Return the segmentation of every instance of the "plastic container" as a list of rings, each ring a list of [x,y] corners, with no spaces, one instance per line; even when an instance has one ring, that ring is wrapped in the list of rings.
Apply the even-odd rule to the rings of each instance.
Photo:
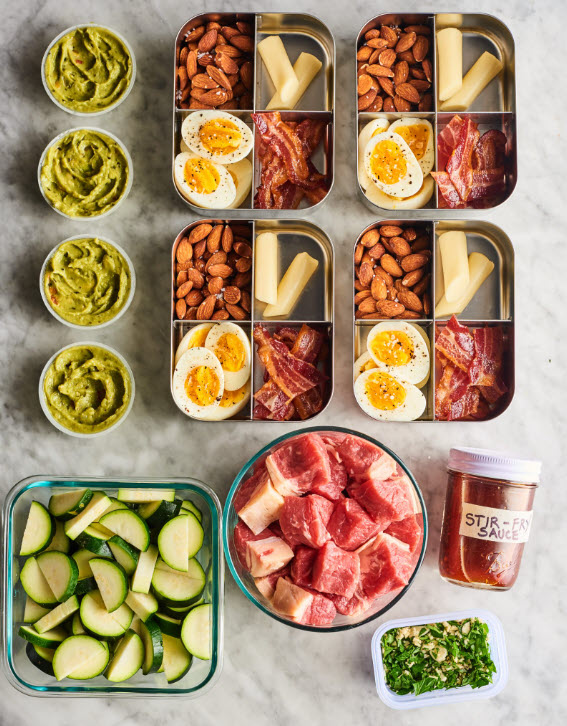
[[[439,567],[441,576],[449,582],[466,587],[505,591],[512,587],[517,578],[525,544],[528,540],[531,526],[533,501],[540,476],[541,462],[516,458],[488,450],[469,448],[453,448],[450,453],[448,467],[448,481],[440,544]]]
[[[45,259],[41,269],[39,283],[41,296],[44,303],[49,312],[60,322],[70,328],[80,330],[102,329],[110,325],[115,322],[123,316],[130,306],[134,296],[136,287],[136,279],[134,266],[129,256],[121,246],[109,239],[96,234],[90,235],[74,235],[57,244],[50,252]],[[94,325],[80,325],[66,320],[57,313],[57,312],[50,304],[45,293],[44,284],[45,273],[47,265],[53,256],[62,245],[69,242],[86,238],[95,238],[107,243],[116,249],[122,256],[125,260],[128,266],[130,274],[130,291],[127,299],[122,307],[115,316],[105,322]]]
[[[371,648],[377,692],[381,700],[389,707],[398,710],[406,710],[442,704],[486,699],[494,697],[504,689],[508,680],[508,664],[503,626],[500,620],[490,611],[482,609],[467,610],[387,621],[376,630],[372,639]],[[391,629],[408,626],[422,625],[451,620],[459,620],[476,617],[485,622],[489,628],[489,643],[491,656],[496,668],[493,678],[493,683],[477,689],[467,686],[426,692],[418,695],[408,694],[402,696],[394,693],[386,684],[381,648],[381,637]]]
[[[92,341],[80,341],[63,347],[55,353],[47,362],[42,371],[39,382],[39,394],[40,404],[43,411],[48,420],[60,431],[68,435],[79,438],[88,439],[104,435],[116,429],[127,417],[132,407],[135,396],[135,383],[133,373],[128,363],[122,355],[115,349],[107,345]],[[81,346],[92,346],[104,349],[118,358],[125,367],[131,382],[131,397],[126,409],[123,414],[113,425],[102,431],[87,434],[73,431],[66,428],[55,419],[49,409],[46,402],[43,384],[47,372],[51,365],[59,354],[68,349]]]
[[[80,117],[90,117],[99,116],[117,108],[129,95],[133,87],[135,82],[137,66],[135,57],[132,48],[126,39],[118,32],[106,26],[96,23],[82,23],[68,28],[55,37],[46,50],[42,59],[41,68],[41,77],[44,88],[51,101],[62,110],[70,114]],[[79,29],[89,27],[96,27],[107,31],[115,36],[123,43],[130,55],[132,64],[132,74],[130,82],[128,86],[120,98],[107,108],[98,111],[90,112],[83,112],[68,108],[54,97],[47,83],[45,75],[45,67],[48,56],[53,46],[62,38],[66,35]]]
[[[223,658],[223,589],[224,567],[221,545],[221,510],[219,500],[211,488],[196,479],[188,478],[155,479],[147,478],[135,479],[131,478],[111,479],[84,477],[33,476],[16,484],[6,496],[2,511],[3,545],[4,552],[2,578],[2,635],[4,644],[2,662],[5,674],[12,686],[26,695],[49,697],[114,697],[168,698],[177,697],[196,698],[211,689],[220,675]],[[174,489],[179,497],[192,500],[203,513],[204,543],[198,557],[208,576],[204,595],[213,606],[212,657],[210,661],[195,659],[188,673],[176,683],[168,684],[163,674],[156,673],[144,676],[140,670],[131,680],[120,683],[111,683],[102,675],[88,681],[56,680],[35,667],[26,656],[26,642],[16,634],[23,618],[25,594],[18,580],[21,559],[17,555],[31,500],[37,500],[47,505],[51,494],[75,487],[88,487],[94,491],[103,490],[114,496],[118,487]]]
[[[50,141],[45,148],[41,156],[38,166],[37,177],[39,188],[44,199],[52,210],[69,220],[83,222],[91,222],[94,220],[98,220],[111,214],[119,208],[130,193],[133,181],[133,165],[131,157],[127,148],[119,138],[107,130],[91,126],[79,126],[64,131],[59,134]],[[62,211],[53,206],[45,194],[41,180],[41,173],[45,158],[49,149],[61,139],[69,134],[81,130],[92,131],[109,137],[120,147],[126,159],[128,167],[128,180],[124,192],[117,202],[109,209],[99,214],[86,217],[68,215]]]
[[[223,541],[224,549],[230,571],[244,595],[263,612],[283,624],[300,630],[329,633],[352,629],[372,621],[381,616],[402,598],[410,587],[422,563],[426,549],[428,528],[426,507],[419,487],[412,474],[402,460],[391,450],[375,439],[362,433],[345,428],[330,426],[318,426],[305,428],[288,433],[272,441],[247,462],[237,475],[228,494],[223,513]],[[262,461],[280,444],[292,438],[309,432],[350,434],[368,441],[378,446],[391,456],[407,475],[413,485],[416,500],[420,507],[423,520],[421,549],[414,570],[406,586],[394,595],[389,594],[376,599],[370,609],[358,615],[348,616],[337,614],[331,625],[315,626],[300,624],[276,612],[271,604],[258,590],[250,573],[242,567],[237,555],[234,543],[234,529],[239,519],[233,504],[235,496],[242,482],[246,480],[257,463]]]

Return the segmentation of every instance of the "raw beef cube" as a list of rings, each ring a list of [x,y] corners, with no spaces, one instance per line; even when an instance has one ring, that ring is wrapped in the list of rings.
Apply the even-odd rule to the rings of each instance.
[[[284,503],[284,498],[275,490],[266,472],[258,484],[256,488],[252,493],[247,503],[237,512],[240,517],[256,535],[270,524],[278,519]]]
[[[253,577],[263,577],[277,571],[286,565],[293,557],[293,552],[284,541],[276,537],[269,537],[261,540],[248,541],[247,546],[246,559],[248,568]]]
[[[272,603],[275,610],[281,614],[299,620],[304,616],[311,606],[314,598],[312,594],[294,584],[286,578],[280,577],[277,582],[276,589],[274,594]]]
[[[302,586],[312,587],[312,573],[314,561],[317,554],[317,550],[309,547],[300,546],[296,549],[294,558],[291,564],[291,577],[295,584]]]
[[[366,597],[373,599],[406,585],[410,578],[414,568],[411,558],[410,550],[408,545],[389,535],[382,533],[359,551],[360,563],[360,582],[362,591]]]
[[[300,620],[302,624],[317,626],[328,625],[334,620],[336,613],[336,608],[332,600],[309,588],[306,588],[313,596],[312,604]]]
[[[350,598],[355,592],[360,576],[360,561],[357,552],[348,552],[336,546],[333,542],[329,541],[318,551],[313,568],[313,588],[321,592],[335,594]]]
[[[253,492],[264,478],[267,471],[265,465],[261,465],[256,472],[241,484],[233,499],[233,505],[236,512],[238,512],[248,501]]]
[[[309,491],[314,486],[327,485],[331,477],[329,460],[325,446],[321,438],[316,434],[311,433],[302,435],[281,446],[266,458],[266,465],[274,486],[282,496],[300,495]]]
[[[286,539],[293,544],[302,544],[317,548],[322,546],[330,537],[326,527],[333,509],[333,504],[323,497],[310,494],[304,497],[286,496],[281,512],[279,522]]]
[[[392,477],[396,472],[396,462],[390,455],[374,444],[364,439],[348,434],[341,442],[337,444],[336,448],[346,468],[349,477],[356,481],[363,481],[370,478],[383,480]]]
[[[269,529],[273,534],[275,536],[280,538],[286,542],[291,549],[295,552],[298,546],[297,544],[289,541],[284,534],[279,521],[276,521],[270,525]]]
[[[255,585],[262,595],[271,601],[275,592],[277,581],[280,577],[284,577],[290,575],[290,570],[289,565],[283,568],[263,577],[255,578]]]
[[[367,611],[372,606],[372,600],[365,597],[359,585],[351,598],[337,595],[329,595],[329,597],[335,606],[336,609],[340,614],[348,616],[355,616]]]
[[[336,501],[340,496],[342,492],[346,487],[348,478],[346,468],[340,459],[337,451],[333,446],[326,444],[329,461],[330,471],[330,479],[327,483],[319,484],[315,484],[309,492],[323,496],[332,501]]]
[[[407,478],[395,478],[385,480],[369,479],[361,483],[348,486],[348,493],[362,506],[377,525],[379,531],[383,531],[391,522],[401,520],[413,512],[413,501],[408,484]]]
[[[407,544],[412,554],[420,549],[423,538],[423,518],[422,514],[412,514],[397,522],[393,522],[384,532]]]
[[[355,550],[378,533],[378,525],[370,518],[366,512],[354,499],[342,497],[336,504],[327,527],[333,541],[341,548],[347,550]]]
[[[244,522],[240,521],[236,524],[234,531],[234,544],[238,558],[242,566],[246,569],[248,569],[246,560],[247,544],[248,541],[255,541],[274,536],[273,534],[269,529],[265,529],[256,536]]]

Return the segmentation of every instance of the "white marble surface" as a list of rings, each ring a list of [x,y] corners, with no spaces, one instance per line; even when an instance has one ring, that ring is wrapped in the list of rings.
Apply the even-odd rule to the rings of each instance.
[[[40,700],[21,696],[0,677],[0,724],[62,726],[88,721],[139,726],[157,722],[208,724],[374,724],[384,720],[398,724],[471,723],[556,724],[567,719],[565,583],[567,579],[564,521],[567,491],[560,467],[567,403],[560,353],[565,332],[565,135],[565,88],[567,5],[549,0],[477,0],[474,7],[495,14],[509,24],[516,38],[519,123],[519,185],[509,202],[485,216],[509,233],[517,254],[517,395],[504,416],[486,424],[377,424],[364,417],[351,395],[350,255],[355,234],[374,217],[355,197],[351,100],[352,42],[362,23],[383,8],[359,0],[279,3],[245,1],[242,9],[303,10],[319,15],[330,26],[338,42],[337,113],[337,180],[331,199],[311,218],[333,234],[337,258],[337,375],[334,401],[319,422],[338,423],[371,433],[398,452],[415,472],[427,500],[432,531],[425,563],[407,597],[388,614],[396,617],[476,606],[491,608],[505,623],[511,678],[505,691],[495,700],[405,713],[390,712],[376,696],[369,647],[375,623],[347,633],[322,635],[295,632],[268,619],[244,599],[227,572],[225,662],[221,680],[209,695],[193,702],[108,700]],[[184,418],[171,401],[168,379],[170,249],[173,237],[192,217],[175,193],[170,180],[171,52],[175,33],[188,16],[206,9],[233,9],[235,3],[183,3],[178,0],[102,0],[85,5],[69,0],[2,1],[0,79],[2,196],[1,201],[0,329],[2,492],[24,477],[37,473],[162,476],[191,474],[211,484],[223,500],[238,468],[261,446],[287,429],[283,425],[241,424],[202,425]],[[87,443],[58,433],[43,416],[37,398],[37,381],[43,364],[56,349],[81,337],[56,322],[42,306],[37,281],[43,257],[59,240],[89,228],[118,241],[133,258],[139,281],[134,305],[118,324],[91,337],[118,347],[133,365],[138,394],[129,420],[113,434]],[[50,103],[40,83],[40,59],[49,41],[64,28],[85,20],[107,24],[126,34],[134,48],[139,66],[136,86],[123,107],[95,122],[124,139],[134,159],[135,179],[131,195],[117,214],[86,227],[60,218],[45,205],[36,186],[36,164],[46,142],[76,121]],[[444,465],[450,445],[496,446],[544,459],[544,482],[536,498],[536,519],[518,583],[508,594],[467,591],[442,582],[437,571],[438,536],[445,483]],[[395,8],[424,11],[465,8],[465,3],[405,2]]]

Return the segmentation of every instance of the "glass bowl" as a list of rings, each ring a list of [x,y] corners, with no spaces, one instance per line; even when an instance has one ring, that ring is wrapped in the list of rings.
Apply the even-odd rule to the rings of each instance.
[[[403,461],[390,449],[375,439],[362,433],[349,429],[333,426],[320,426],[300,429],[286,434],[274,440],[262,449],[244,465],[236,477],[229,492],[223,513],[223,545],[230,572],[246,597],[263,612],[283,624],[302,630],[317,632],[334,632],[348,630],[370,622],[381,616],[403,597],[411,585],[422,563],[426,548],[428,527],[426,506],[417,482]],[[253,577],[242,566],[237,556],[234,541],[234,530],[239,519],[233,504],[234,498],[242,482],[246,480],[256,465],[261,462],[284,441],[309,432],[322,433],[338,433],[350,434],[366,440],[378,446],[391,456],[407,475],[413,486],[423,519],[423,529],[420,553],[413,572],[406,586],[400,591],[376,599],[371,607],[363,613],[353,616],[346,616],[338,614],[330,625],[318,626],[300,624],[276,612],[271,604],[256,588]]]
[[[221,544],[221,510],[219,501],[212,488],[193,478],[141,479],[128,478],[118,479],[80,477],[35,476],[23,480],[14,486],[5,499],[2,512],[3,546],[4,551],[2,580],[2,634],[3,644],[2,663],[7,680],[20,692],[31,696],[97,697],[122,696],[150,698],[179,696],[193,698],[202,695],[214,685],[220,675],[223,657],[223,564]],[[95,491],[103,490],[114,497],[119,487],[146,489],[174,489],[178,495],[191,499],[203,513],[204,544],[197,557],[207,574],[204,596],[213,605],[212,634],[212,657],[209,662],[194,658],[189,672],[178,682],[168,684],[163,674],[155,673],[145,676],[139,671],[134,677],[121,683],[112,683],[102,675],[88,681],[56,680],[35,667],[26,657],[26,641],[17,635],[22,621],[26,596],[19,580],[19,572],[23,559],[18,556],[19,546],[26,522],[28,510],[32,500],[37,500],[47,506],[51,494],[77,487],[87,487]]]

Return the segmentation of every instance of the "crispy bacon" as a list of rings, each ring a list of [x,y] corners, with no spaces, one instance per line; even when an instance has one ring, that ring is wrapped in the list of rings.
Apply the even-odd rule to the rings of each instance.
[[[286,395],[273,381],[269,380],[254,394],[256,405],[254,409],[254,418],[266,419],[282,421],[291,419],[295,412],[294,407]]]
[[[451,402],[447,420],[453,420],[466,419],[473,416],[477,413],[480,399],[478,388],[470,385],[462,397],[456,400]]]
[[[309,172],[302,142],[293,128],[283,121],[279,112],[269,112],[252,114],[257,129],[264,143],[275,151],[278,156],[282,159],[286,169],[288,177],[292,182],[298,183],[308,178]]]
[[[319,387],[315,387],[293,399],[293,405],[300,419],[303,420],[309,419],[321,411],[323,407],[323,401],[321,391]]]
[[[300,359],[309,363],[315,363],[319,356],[323,342],[323,335],[316,330],[303,323],[291,349],[291,354]]]
[[[483,134],[479,139],[474,151],[473,158],[473,168],[477,170],[492,170],[505,166],[507,139],[505,135],[501,130],[491,129]]]
[[[273,335],[275,339],[285,343],[290,350],[291,350],[300,332],[297,329],[286,326],[282,326],[275,331]]]
[[[502,367],[503,353],[503,335],[501,327],[483,327],[474,330],[474,348],[475,352],[474,357],[469,368],[469,376],[472,384],[482,386],[493,386]]]
[[[438,137],[438,167],[445,170],[448,161],[459,140],[464,123],[464,121],[459,115],[455,115],[448,124],[441,132]]]
[[[467,372],[474,357],[474,340],[468,328],[460,324],[455,316],[453,316],[439,334],[436,341],[435,346],[446,358],[463,371]]]
[[[465,207],[464,203],[461,199],[458,192],[452,182],[449,175],[446,171],[440,172],[433,172],[432,170],[431,175],[437,183],[441,194],[441,198],[445,203],[447,208],[456,209]]]
[[[446,170],[461,199],[466,203],[473,185],[473,172],[472,159],[475,148],[480,136],[477,125],[468,116],[461,128],[458,142],[453,151],[446,165]]]

